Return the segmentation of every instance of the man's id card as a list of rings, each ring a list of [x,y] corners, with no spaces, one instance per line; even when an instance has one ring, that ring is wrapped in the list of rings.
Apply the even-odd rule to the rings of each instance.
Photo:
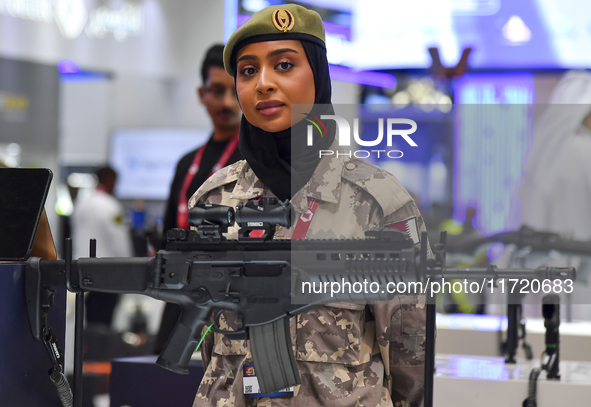
[[[244,364],[243,367],[243,391],[245,397],[268,397],[289,396],[293,396],[294,392],[294,387],[292,386],[270,394],[261,394],[259,385],[258,380],[256,376],[254,365],[250,364],[248,365]]]

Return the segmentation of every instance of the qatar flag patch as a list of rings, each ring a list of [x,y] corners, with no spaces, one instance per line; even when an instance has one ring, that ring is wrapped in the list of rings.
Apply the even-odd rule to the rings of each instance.
[[[417,227],[416,217],[397,223],[384,226],[387,229],[395,229],[407,233],[412,240],[414,244],[420,244],[420,239],[418,231],[418,225]]]

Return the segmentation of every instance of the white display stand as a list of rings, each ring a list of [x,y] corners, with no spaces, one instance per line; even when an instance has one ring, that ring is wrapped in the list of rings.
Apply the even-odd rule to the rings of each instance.
[[[521,407],[524,400],[528,394],[528,380],[531,370],[535,367],[539,367],[539,361],[526,361],[520,360],[514,365],[505,365],[503,358],[480,357],[452,355],[436,355],[436,374],[434,382],[434,405],[438,407]],[[591,405],[591,362],[575,362],[565,361],[560,363],[561,381],[547,380],[544,371],[538,379],[537,402],[537,407],[576,406],[586,406]]]
[[[500,316],[451,315],[437,314],[437,331],[436,354],[456,354],[494,357],[499,355],[499,347],[500,337],[506,338],[506,324]],[[561,360],[582,361],[591,362],[591,322],[561,322],[560,328],[560,344]],[[545,327],[542,319],[526,318],[526,329],[527,333],[526,340],[533,350],[534,359],[538,361],[545,347],[544,342]],[[526,358],[520,343],[516,357]]]

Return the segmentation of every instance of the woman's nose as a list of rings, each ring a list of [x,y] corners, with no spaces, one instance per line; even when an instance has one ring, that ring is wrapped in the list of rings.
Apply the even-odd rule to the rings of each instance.
[[[274,79],[273,70],[266,67],[262,67],[259,72],[257,84],[257,91],[261,93],[265,93],[274,91],[276,89],[276,85]]]

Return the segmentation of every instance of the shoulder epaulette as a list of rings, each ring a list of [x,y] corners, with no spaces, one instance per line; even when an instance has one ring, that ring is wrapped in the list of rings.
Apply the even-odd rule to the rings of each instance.
[[[348,181],[360,187],[374,197],[383,210],[384,216],[390,215],[405,205],[413,199],[408,192],[393,175],[382,169],[361,159],[355,158],[351,158],[344,161],[342,177]]]
[[[232,164],[221,169],[208,178],[195,193],[191,199],[191,202],[197,203],[201,198],[211,191],[224,185],[234,182],[238,179],[238,176],[246,162],[244,159]]]

